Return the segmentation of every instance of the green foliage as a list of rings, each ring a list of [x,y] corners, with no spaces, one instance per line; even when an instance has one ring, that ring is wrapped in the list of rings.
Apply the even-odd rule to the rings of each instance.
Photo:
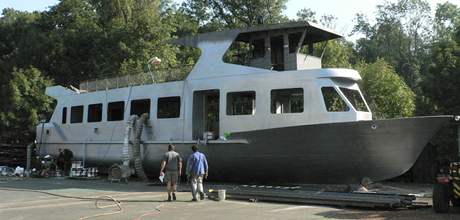
[[[187,0],[183,5],[185,11],[195,18],[206,31],[223,29],[227,28],[246,27],[261,24],[277,23],[288,20],[282,13],[286,6],[287,0]]]
[[[366,36],[358,40],[356,46],[358,55],[363,58],[365,62],[375,62],[378,58],[382,58],[395,67],[397,73],[403,77],[406,83],[413,89],[418,91],[418,86],[421,80],[421,76],[426,71],[427,67],[426,63],[429,56],[427,49],[431,39],[430,24],[432,24],[431,13],[429,5],[425,0],[400,0],[396,2],[386,2],[382,5],[379,4],[376,19],[376,24],[372,25],[368,22],[367,18],[360,14],[357,15],[357,23],[354,28],[353,33],[361,33]]]
[[[429,73],[427,74],[423,83],[423,89],[427,97],[431,100],[434,105],[434,111],[443,114],[460,114],[460,97],[459,99],[460,90],[460,26],[457,26],[458,30],[455,35],[452,33],[452,39],[444,38],[432,45],[432,64],[430,67]]]
[[[45,119],[49,116],[52,109],[53,100],[45,94],[46,87],[52,85],[52,81],[45,78],[39,70],[33,67],[25,69],[20,69],[14,68],[12,74],[12,78],[8,84],[9,90],[9,96],[5,97],[9,103],[6,107],[5,111],[0,112],[0,126],[2,131],[11,134],[21,134],[22,138],[21,141],[26,142],[30,141],[34,136],[35,127],[41,119]]]
[[[414,115],[415,109],[415,93],[405,84],[403,79],[397,74],[392,66],[382,59],[377,59],[377,61],[371,64],[358,64],[357,68],[362,77],[361,87],[374,117],[379,119],[384,118],[410,117]]]
[[[299,10],[296,15],[299,18],[296,20],[303,21],[310,21],[316,23],[318,22],[316,18],[316,12],[315,12],[308,8],[304,8],[300,10]]]
[[[333,41],[329,41],[326,47],[324,54],[322,58],[322,64],[323,68],[351,68],[354,57],[352,45],[351,43],[341,40],[331,40]]]
[[[438,8],[437,6],[435,15],[434,24],[434,28],[436,32],[436,39],[450,38],[455,30],[456,26],[460,25],[460,8],[459,8],[455,5],[449,2],[446,2],[442,4],[438,4]]]

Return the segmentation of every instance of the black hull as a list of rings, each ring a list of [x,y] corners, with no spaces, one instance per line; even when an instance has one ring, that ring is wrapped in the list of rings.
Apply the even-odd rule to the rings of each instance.
[[[210,176],[213,180],[252,183],[318,183],[339,184],[358,183],[365,177],[378,181],[399,176],[411,168],[427,143],[441,127],[448,123],[453,118],[450,116],[436,116],[399,119],[309,125],[244,132],[232,134],[231,139],[247,139],[250,144],[209,144],[201,149],[207,154],[210,167]]]

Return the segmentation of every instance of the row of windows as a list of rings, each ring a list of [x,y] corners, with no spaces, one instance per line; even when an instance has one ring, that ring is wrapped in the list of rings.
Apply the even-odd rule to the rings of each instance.
[[[176,96],[174,97],[170,97],[158,98],[157,107],[158,105],[157,118],[161,119],[166,118],[178,118],[180,114],[180,97]],[[119,101],[117,102],[112,102],[108,103],[107,108],[107,121],[120,121],[124,120],[125,105],[125,101]],[[150,113],[150,99],[131,100],[130,115],[137,115],[139,116],[145,113]],[[92,104],[88,105],[88,109],[87,122],[102,122],[102,102],[97,104]],[[70,112],[70,123],[83,123],[83,114],[84,108],[83,104],[78,106],[72,106]],[[67,121],[67,107],[64,107],[62,113],[62,122],[64,125]]]
[[[303,112],[304,108],[303,89],[301,88],[296,88],[292,89],[281,89],[271,90],[271,113],[274,114],[299,113]],[[250,115],[255,114],[256,105],[255,107],[256,94],[255,91],[248,91],[244,92],[232,92],[227,94],[227,115]]]
[[[294,88],[292,89],[279,89],[271,91],[271,114],[302,113],[304,110],[304,93],[302,88]],[[246,92],[233,92],[227,94],[227,115],[250,115],[255,114],[255,103],[256,95],[254,91],[248,91]],[[327,112],[344,112],[349,111],[349,107],[338,93],[334,87],[322,87],[321,89]],[[364,100],[358,90],[354,90],[341,87],[339,88],[345,96],[355,108],[358,111],[362,111],[367,112],[368,110]]]
[[[270,110],[272,114],[301,113],[304,111],[304,92],[302,88],[294,88],[290,89],[279,89],[271,90],[271,101]],[[254,115],[256,107],[256,91],[243,91],[241,92],[231,92],[227,93],[227,107],[226,111],[227,115]],[[333,87],[322,87],[321,89],[327,112],[342,112],[349,111],[349,108],[344,101]],[[171,97],[159,98],[157,104],[158,108],[157,113],[157,118],[178,118],[180,114],[180,97]],[[107,110],[107,121],[120,121],[124,119],[125,102],[121,101],[108,103]],[[367,111],[366,105],[359,91],[345,88],[339,88],[354,107],[359,111]],[[130,115],[140,115],[150,112],[150,99],[132,100]],[[102,103],[88,105],[88,115],[87,122],[98,122],[102,121]],[[71,114],[70,123],[82,123],[84,106],[71,106]],[[63,107],[62,124],[66,124],[67,107]]]

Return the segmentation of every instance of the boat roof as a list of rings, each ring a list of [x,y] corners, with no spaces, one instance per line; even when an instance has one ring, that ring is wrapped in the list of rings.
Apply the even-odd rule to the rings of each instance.
[[[234,38],[238,35],[237,40],[242,41],[249,41],[250,36],[263,32],[284,31],[306,31],[306,38],[304,43],[315,43],[319,42],[326,41],[338,38],[342,38],[343,36],[327,28],[315,23],[307,21],[295,21],[297,22],[292,22],[272,24],[266,24],[250,27],[238,29],[233,29],[222,31],[203,33],[192,36],[183,37],[170,41],[170,43],[180,45],[186,46],[197,47],[198,42],[207,41],[212,41],[227,40],[230,38]]]

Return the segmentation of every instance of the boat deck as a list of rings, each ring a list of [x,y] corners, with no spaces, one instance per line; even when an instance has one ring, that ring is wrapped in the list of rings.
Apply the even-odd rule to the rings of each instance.
[[[110,183],[105,180],[78,180],[53,178],[43,179],[0,179],[0,219],[82,219],[132,219],[238,219],[370,219],[455,219],[460,217],[460,211],[456,211],[450,214],[440,215],[433,212],[431,208],[405,209],[395,211],[362,209],[347,209],[323,206],[237,201],[228,200],[220,202],[209,200],[197,202],[190,202],[191,197],[188,186],[182,183],[179,188],[178,201],[174,202],[165,202],[166,197],[164,187],[150,185],[140,182],[132,181],[127,184],[119,183]],[[75,197],[97,198],[108,194],[121,202],[122,212],[111,214],[118,210],[114,207],[99,209],[95,207],[94,201],[54,196],[53,194]],[[423,186],[408,186],[414,192],[426,192],[429,187]],[[424,199],[429,202],[432,199]]]

